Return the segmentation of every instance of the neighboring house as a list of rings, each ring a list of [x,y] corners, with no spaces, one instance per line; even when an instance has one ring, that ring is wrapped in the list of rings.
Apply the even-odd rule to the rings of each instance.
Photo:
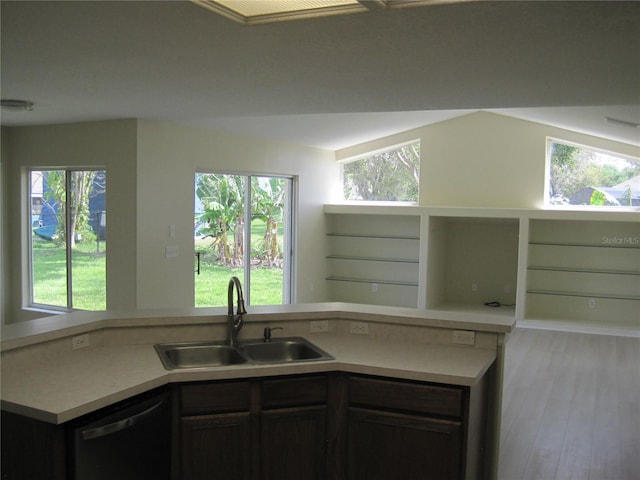
[[[606,205],[617,206],[640,206],[640,175],[610,187],[585,187],[577,191],[570,199],[570,204],[575,205],[586,205],[590,204],[590,200],[594,191],[598,191],[605,195]]]

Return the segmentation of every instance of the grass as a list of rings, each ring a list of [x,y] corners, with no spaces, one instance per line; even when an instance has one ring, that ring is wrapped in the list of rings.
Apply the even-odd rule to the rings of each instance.
[[[231,268],[215,264],[201,266],[201,274],[195,276],[195,307],[214,306],[227,306],[227,288],[229,280],[232,276],[236,276],[243,282],[243,268]],[[265,268],[257,268],[250,271],[250,283],[248,291],[250,296],[249,301],[251,305],[259,305],[282,304],[283,270],[276,268],[271,269]],[[246,298],[247,290],[246,285],[243,285]]]
[[[72,254],[73,292],[73,308],[88,310],[106,310],[106,267],[105,244],[101,241],[101,251],[97,253],[95,243],[78,243]],[[34,280],[33,291],[34,303],[67,307],[66,288],[66,254],[65,247],[52,242],[34,238],[32,247]]]
[[[206,248],[207,243],[198,245],[198,250],[203,251],[200,275],[195,275],[195,307],[214,306],[227,306],[227,287],[229,279],[234,275],[241,279],[246,294],[250,295],[249,299],[250,305],[259,305],[282,304],[283,290],[283,270],[278,268],[257,268],[251,270],[249,289],[244,283],[243,268],[230,268],[215,263],[210,249]],[[106,243],[100,242],[100,252],[96,252],[96,243],[78,243],[72,258],[73,284],[73,308],[88,310],[106,310]],[[33,259],[34,281],[33,289],[34,303],[66,307],[66,262],[65,248],[52,242],[33,238]]]
[[[201,253],[201,262],[200,275],[195,276],[195,307],[214,306],[227,306],[227,288],[229,280],[232,276],[236,276],[242,281],[245,297],[248,295],[250,305],[277,305],[283,303],[283,295],[284,273],[282,268],[252,268],[250,272],[250,284],[248,289],[244,282],[244,269],[240,267],[236,268],[228,267],[216,263],[214,253],[211,247],[212,238],[204,239],[196,237],[195,242],[196,251]],[[259,249],[263,242],[266,226],[262,220],[253,220],[251,227],[251,240],[252,250]],[[281,223],[278,227],[278,238],[282,239],[284,234],[283,227]],[[229,239],[232,243],[232,234]]]

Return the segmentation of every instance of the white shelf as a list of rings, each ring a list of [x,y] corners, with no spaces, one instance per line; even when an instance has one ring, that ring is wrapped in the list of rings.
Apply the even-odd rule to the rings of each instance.
[[[417,282],[403,281],[397,281],[382,279],[357,278],[353,277],[345,277],[329,276],[326,280],[335,281],[355,283],[362,283],[378,285],[385,285],[408,286],[418,286]]]
[[[421,238],[418,236],[414,236],[410,235],[404,236],[390,234],[386,235],[378,234],[359,234],[351,233],[347,234],[343,233],[327,233],[327,236],[332,237],[360,238],[361,239],[379,239],[402,240],[418,240]]]
[[[366,214],[349,209],[347,214],[327,214],[328,229],[327,235],[329,252],[326,256],[328,271],[327,281],[333,284],[341,283],[340,287],[330,288],[332,300],[398,306],[418,306],[418,288],[420,240],[420,216],[389,214],[390,210],[399,212],[393,208],[384,210],[384,214],[378,213],[374,215],[369,209]]]
[[[600,274],[625,275],[640,275],[640,271],[627,271],[623,270],[603,269],[579,268],[571,268],[548,266],[529,266],[528,269],[531,270],[565,272],[583,273]]]
[[[618,300],[640,300],[640,295],[626,295],[604,294],[593,293],[577,292],[566,291],[548,290],[527,290],[527,293],[532,294],[543,295],[566,296],[572,297],[593,298],[611,299]]]
[[[397,263],[405,263],[418,264],[419,260],[415,259],[397,258],[366,257],[353,256],[339,255],[329,255],[325,258],[339,260],[368,261],[380,262]]]
[[[514,317],[517,321],[555,324],[562,322],[610,331],[630,331],[640,326],[640,210],[616,211],[607,210],[583,211],[560,209],[539,210],[442,207],[351,205],[327,205],[325,209],[328,227],[327,279],[332,300],[385,305],[412,306],[437,311],[489,313]],[[491,300],[511,307],[490,308],[482,304]]]
[[[559,320],[611,329],[636,327],[640,328],[640,246],[640,228],[631,216],[621,217],[619,213],[604,220],[600,214],[597,218],[565,219],[535,219],[530,221],[530,233],[528,251],[526,302],[526,314],[524,320],[533,319],[537,322],[548,321],[552,323]],[[623,217],[631,221],[621,221]]]

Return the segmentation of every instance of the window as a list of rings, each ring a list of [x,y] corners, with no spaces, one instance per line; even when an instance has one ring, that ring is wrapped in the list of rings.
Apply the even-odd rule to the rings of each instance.
[[[640,160],[601,151],[591,148],[552,139],[548,139],[547,151],[548,163],[545,201],[547,206],[570,205],[578,205],[596,207],[640,207]]]
[[[105,310],[106,304],[106,172],[95,170],[32,170],[28,172],[29,184],[30,264],[31,269],[30,296],[30,305],[66,309]]]
[[[420,162],[420,141],[415,141],[409,143],[370,153],[343,162],[342,176],[344,200],[371,201],[418,202],[419,190]]]
[[[196,257],[195,296],[195,307],[227,306],[227,285],[232,275],[242,279],[245,300],[248,305],[263,305],[286,304],[291,302],[292,178],[204,173],[195,173],[195,218],[194,237]]]

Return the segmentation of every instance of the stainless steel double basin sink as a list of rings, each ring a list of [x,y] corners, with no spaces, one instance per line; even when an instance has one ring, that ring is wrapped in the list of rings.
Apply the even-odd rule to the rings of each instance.
[[[283,338],[273,338],[267,342],[262,339],[250,340],[239,343],[237,347],[232,347],[223,342],[190,342],[158,344],[154,346],[164,366],[167,370],[217,367],[252,364],[258,365],[288,363],[311,361],[332,360],[332,356],[302,337],[287,337]]]

